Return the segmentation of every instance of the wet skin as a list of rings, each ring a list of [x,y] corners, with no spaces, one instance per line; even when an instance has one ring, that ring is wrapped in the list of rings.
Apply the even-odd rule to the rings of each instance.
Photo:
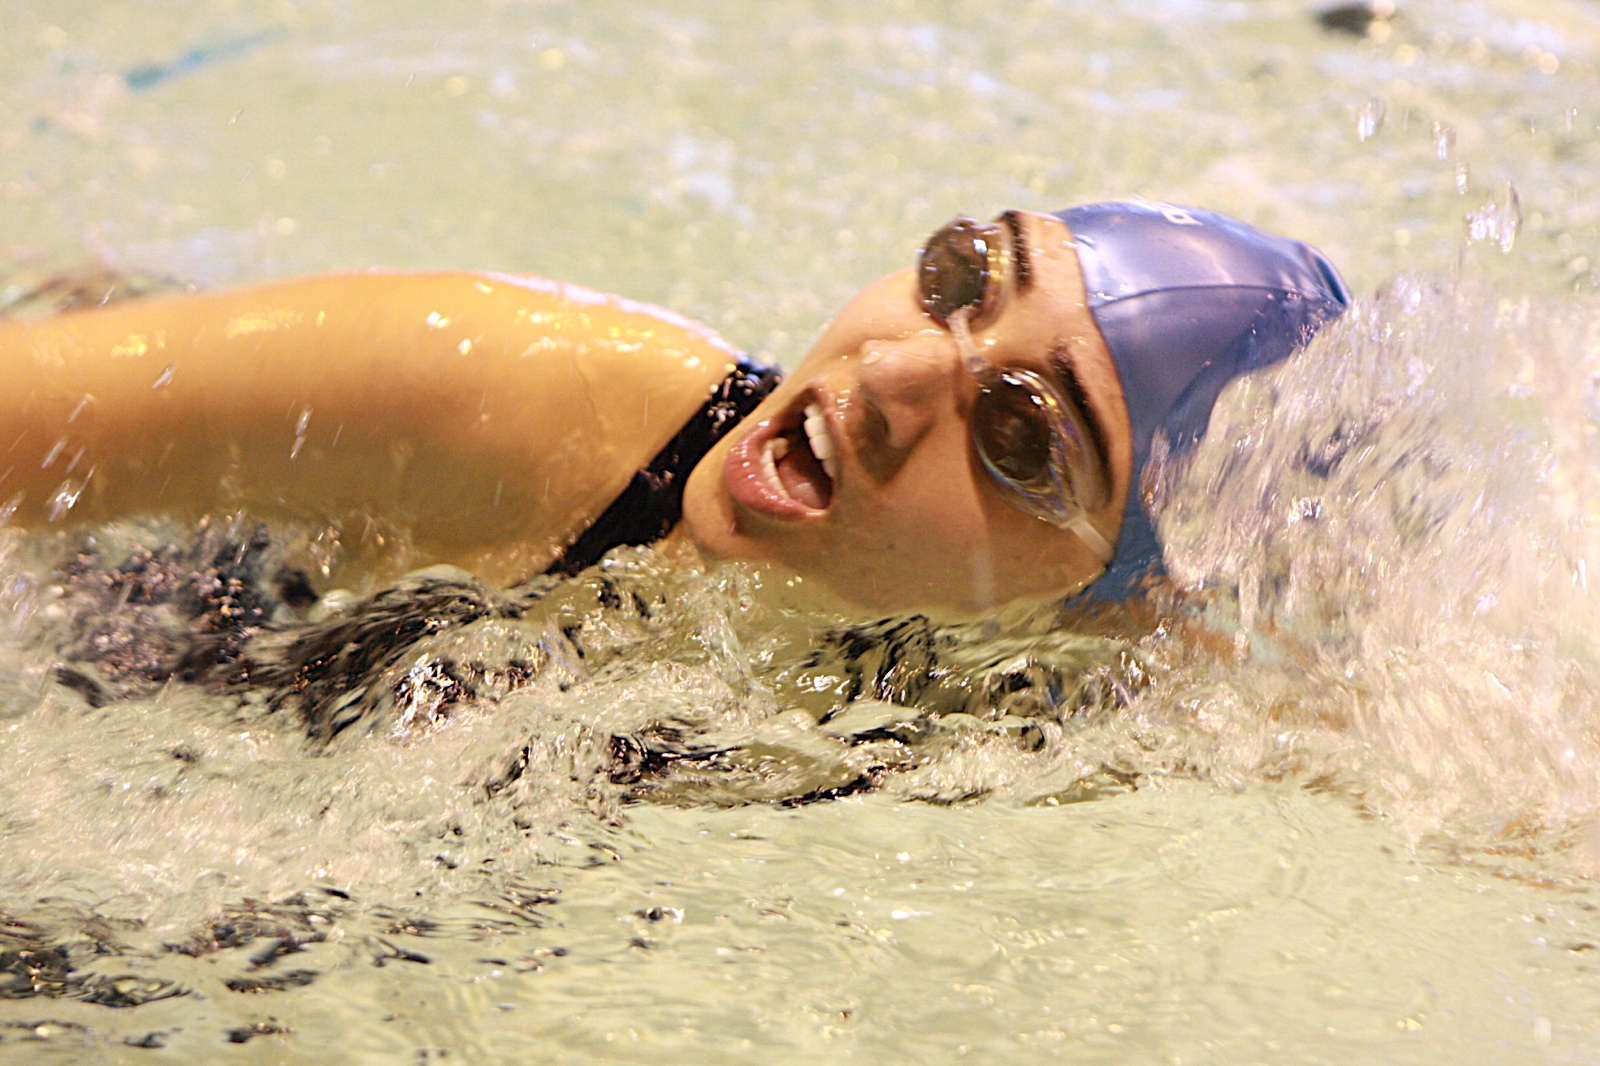
[[[970,421],[978,389],[949,332],[928,316],[919,303],[916,273],[909,267],[880,279],[851,300],[784,384],[697,466],[686,486],[684,529],[704,553],[715,558],[771,563],[816,579],[836,596],[874,610],[971,614],[1017,599],[1061,596],[1079,589],[1102,571],[1100,560],[1076,534],[1016,508],[973,452]],[[1064,397],[1079,392],[1066,379],[1074,377],[1103,444],[1112,487],[1110,498],[1088,515],[1094,526],[1114,545],[1129,486],[1131,462],[1130,424],[1115,367],[1089,312],[1079,263],[1068,227],[1050,215],[1017,214],[1019,242],[1007,238],[999,301],[971,330],[981,355],[993,365],[1026,368],[1053,380]],[[802,423],[811,404],[821,411],[833,449],[834,477],[824,473]],[[784,437],[788,451],[776,464],[777,485],[763,468],[762,452],[773,437]]]

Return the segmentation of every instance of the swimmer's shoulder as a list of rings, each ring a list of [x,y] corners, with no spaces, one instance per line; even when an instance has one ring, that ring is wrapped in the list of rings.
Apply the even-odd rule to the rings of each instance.
[[[747,364],[740,352],[704,326],[649,304],[538,277],[480,272],[363,271],[288,279],[231,291],[170,294],[32,320],[0,321],[0,353],[13,388],[0,403],[0,425],[16,444],[10,493],[22,493],[15,520],[27,524],[60,519],[64,485],[73,502],[70,519],[103,520],[150,509],[187,517],[229,507],[347,524],[376,515],[406,529],[414,552],[407,562],[453,562],[503,582],[544,568],[585,533]]]

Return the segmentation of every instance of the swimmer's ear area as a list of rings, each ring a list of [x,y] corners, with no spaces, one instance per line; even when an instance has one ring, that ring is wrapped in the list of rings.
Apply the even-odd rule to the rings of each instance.
[[[1157,433],[1164,435],[1172,456],[1185,456],[1204,435],[1214,403],[1227,383],[1243,373],[1280,361],[1306,345],[1321,327],[1343,313],[1351,298],[1335,267],[1318,251],[1301,242],[1275,236],[1210,211],[1141,202],[1117,202],[1081,206],[1057,213],[1074,235],[1092,313],[1121,379],[1133,437],[1133,481],[1116,553],[1107,572],[1086,591],[1095,598],[1121,598],[1133,590],[1147,573],[1160,570],[1160,551],[1144,497],[1144,474]]]

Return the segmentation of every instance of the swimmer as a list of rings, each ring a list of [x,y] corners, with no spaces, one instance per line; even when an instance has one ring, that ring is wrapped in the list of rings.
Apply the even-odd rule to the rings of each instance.
[[[974,614],[1019,599],[1124,597],[1161,563],[1141,484],[1158,433],[1180,454],[1203,434],[1215,399],[1228,380],[1296,352],[1349,302],[1339,275],[1316,250],[1204,210],[1128,201],[1081,206],[1050,215],[1008,211],[990,224],[960,218],[932,234],[915,263],[872,284],[847,305],[786,382],[705,329],[660,309],[526,276],[370,272],[277,282],[246,290],[138,300],[41,319],[0,321],[0,354],[8,371],[0,418],[9,447],[0,461],[0,489],[13,525],[28,527],[156,512],[183,518],[232,511],[334,524],[356,545],[405,540],[391,565],[451,563],[503,584],[543,572],[575,573],[617,545],[667,541],[710,557],[779,565],[868,610]]]

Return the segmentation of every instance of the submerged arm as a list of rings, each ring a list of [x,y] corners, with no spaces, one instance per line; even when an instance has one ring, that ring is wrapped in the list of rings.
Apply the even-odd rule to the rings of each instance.
[[[12,524],[95,521],[152,511],[187,519],[227,509],[337,523],[350,541],[375,530],[402,531],[413,549],[408,565],[444,560],[473,569],[488,580],[513,580],[545,566],[650,461],[731,370],[738,354],[708,330],[658,309],[538,279],[470,273],[366,273],[293,280],[241,291],[133,301],[41,320],[0,322],[0,501],[9,500]]]

